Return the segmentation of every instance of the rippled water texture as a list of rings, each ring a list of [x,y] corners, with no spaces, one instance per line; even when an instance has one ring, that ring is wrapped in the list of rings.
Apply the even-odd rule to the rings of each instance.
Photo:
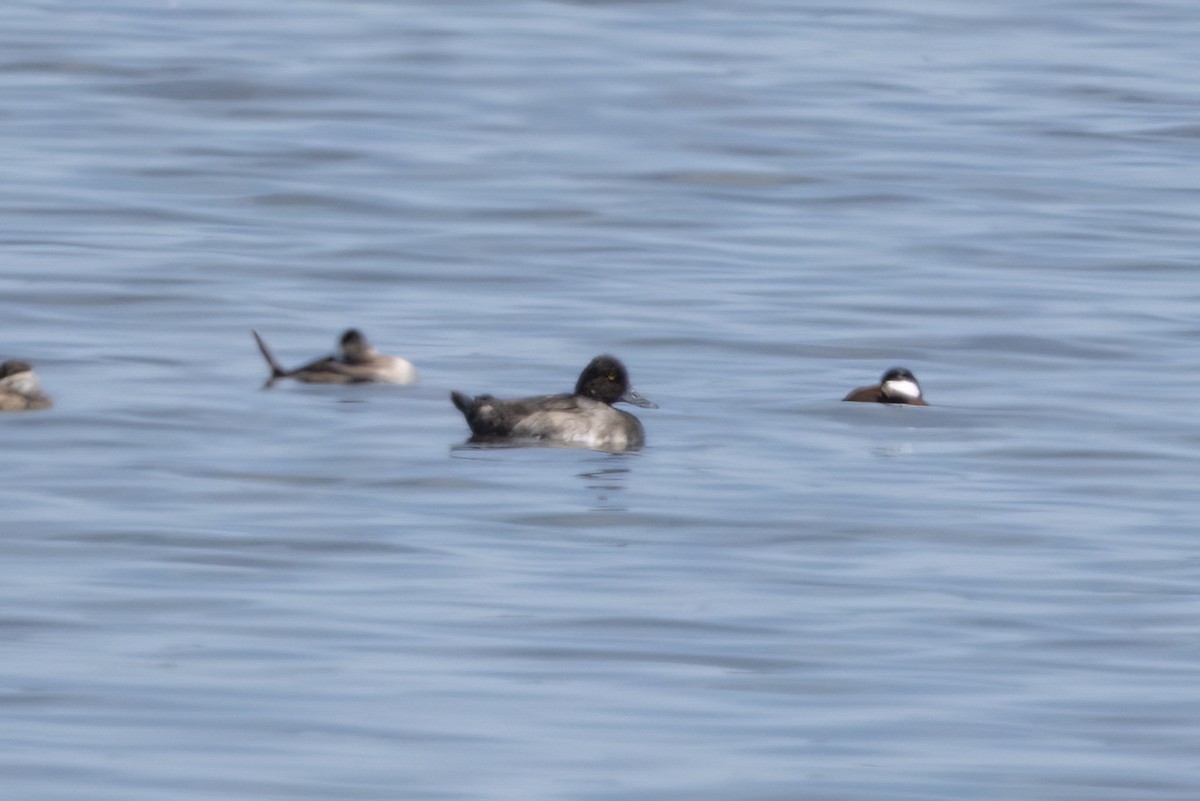
[[[902,3],[700,2],[100,2],[13,2],[0,9],[0,132],[6,164],[0,219],[0,358],[23,357],[38,367],[55,409],[0,417],[0,796],[24,801],[357,799],[974,801],[1200,799],[1200,620],[1195,396],[1200,237],[1199,10],[1189,2]],[[636,409],[649,441],[639,454],[562,449],[472,449],[449,390],[509,396],[566,391],[591,356],[615,352],[657,409]],[[418,387],[261,385],[268,373],[248,332],[257,328],[289,367],[329,352],[349,325],[422,371]],[[914,370],[933,406],[924,410],[838,402],[895,364]]]

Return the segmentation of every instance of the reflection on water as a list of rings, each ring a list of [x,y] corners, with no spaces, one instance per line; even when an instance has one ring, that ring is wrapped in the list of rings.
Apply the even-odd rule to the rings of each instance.
[[[626,480],[631,470],[627,467],[610,467],[579,473],[578,477],[584,480],[588,489],[596,493],[592,511],[608,511],[625,512],[629,511],[628,507],[620,503],[620,494],[626,487]]]
[[[899,457],[913,454],[915,450],[913,443],[909,442],[907,443],[898,443],[887,445],[877,447],[874,452],[879,455],[885,457]]]

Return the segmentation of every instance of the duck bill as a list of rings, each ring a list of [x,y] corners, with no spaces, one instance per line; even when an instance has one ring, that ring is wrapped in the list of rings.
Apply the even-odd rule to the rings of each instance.
[[[622,395],[618,400],[627,403],[644,408],[658,408],[658,405],[643,396],[638,392],[631,388]]]

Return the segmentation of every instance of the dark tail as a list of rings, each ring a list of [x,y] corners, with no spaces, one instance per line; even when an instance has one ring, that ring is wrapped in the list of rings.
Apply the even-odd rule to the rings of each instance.
[[[470,421],[475,410],[475,403],[474,399],[456,391],[451,391],[451,398],[453,403],[463,414]]]
[[[257,331],[252,330],[252,334],[260,351],[271,370],[272,374],[265,386],[269,386],[276,380],[287,376],[289,374],[278,363]]]
[[[463,414],[472,432],[471,441],[479,442],[502,438],[510,434],[512,425],[510,417],[492,395],[488,394],[472,397],[452,390],[451,395],[452,402]]]

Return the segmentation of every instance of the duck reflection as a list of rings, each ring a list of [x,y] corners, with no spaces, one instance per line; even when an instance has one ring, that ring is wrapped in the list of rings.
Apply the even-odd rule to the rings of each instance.
[[[578,477],[585,481],[587,489],[595,493],[595,502],[591,511],[618,511],[623,512],[628,511],[628,507],[620,502],[620,493],[626,489],[625,484],[626,476],[632,471],[627,467],[606,467],[579,473]]]

